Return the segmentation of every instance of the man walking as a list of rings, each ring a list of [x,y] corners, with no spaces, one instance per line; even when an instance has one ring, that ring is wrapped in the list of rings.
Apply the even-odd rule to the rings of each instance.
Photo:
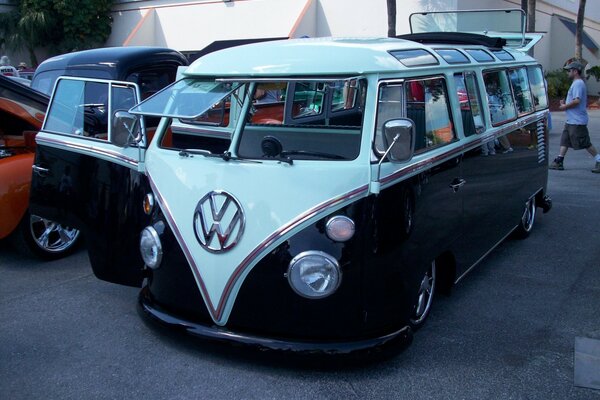
[[[587,127],[588,122],[587,105],[587,92],[585,83],[581,77],[584,67],[579,61],[573,61],[564,67],[568,72],[569,78],[573,80],[567,95],[566,102],[562,100],[559,109],[566,111],[566,122],[561,137],[559,154],[549,166],[550,169],[560,170],[564,170],[563,161],[569,147],[575,150],[586,149],[595,159],[595,166],[591,171],[595,173],[600,173],[600,156],[594,146],[592,145]]]

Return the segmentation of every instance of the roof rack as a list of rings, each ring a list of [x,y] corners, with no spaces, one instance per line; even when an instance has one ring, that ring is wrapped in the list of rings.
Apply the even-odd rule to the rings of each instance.
[[[430,33],[416,33],[400,35],[396,36],[396,38],[417,42],[423,44],[441,44],[464,45],[479,45],[487,47],[491,49],[502,49],[506,44],[506,40],[498,37],[490,37],[485,35],[459,32],[432,32]]]

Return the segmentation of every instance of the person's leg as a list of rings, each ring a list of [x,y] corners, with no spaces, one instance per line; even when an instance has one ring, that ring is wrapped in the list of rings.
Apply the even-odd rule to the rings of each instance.
[[[593,145],[592,145],[587,148],[586,149],[590,155],[594,156],[592,157],[596,157],[598,156],[598,152],[597,151]]]
[[[568,147],[566,146],[560,146],[559,152],[559,156],[563,158],[564,158],[568,150]]]
[[[560,143],[560,147],[558,155],[549,166],[549,169],[560,170],[564,170],[564,166],[563,164],[564,158],[567,152],[569,147],[571,147],[570,132],[572,126],[566,123],[561,136]]]
[[[585,149],[595,158],[595,165],[593,169],[591,171],[595,173],[600,173],[600,155],[597,151],[593,145],[592,145]]]

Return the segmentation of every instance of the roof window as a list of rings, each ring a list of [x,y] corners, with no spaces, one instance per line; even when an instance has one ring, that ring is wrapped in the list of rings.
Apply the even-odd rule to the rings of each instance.
[[[405,66],[408,67],[412,67],[432,65],[438,65],[439,63],[437,59],[433,55],[427,51],[422,49],[414,49],[412,50],[402,50],[392,51],[389,53],[393,56]]]

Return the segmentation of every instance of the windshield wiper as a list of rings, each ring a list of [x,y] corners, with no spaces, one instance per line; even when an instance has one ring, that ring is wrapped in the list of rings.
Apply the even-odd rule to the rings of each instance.
[[[183,149],[179,152],[179,156],[184,157],[190,157],[194,154],[199,155],[209,156],[213,153],[207,150],[197,149]]]
[[[205,155],[208,157],[218,157],[224,160],[225,161],[235,160],[236,161],[254,163],[263,163],[260,161],[256,160],[252,160],[235,156],[232,155],[230,151],[226,151],[222,153],[212,153]]]
[[[233,155],[228,151],[221,153],[213,153],[207,150],[199,149],[183,149],[179,151],[179,157],[193,157],[193,155],[201,155],[206,157],[219,158],[223,159],[225,161],[235,160],[236,161],[254,163],[262,163],[261,161],[242,158]]]
[[[303,150],[285,150],[280,153],[281,157],[285,157],[290,158],[287,156],[294,155],[307,156],[314,157],[330,159],[341,160],[346,160],[346,158],[340,155],[336,154],[320,152],[315,151]]]

